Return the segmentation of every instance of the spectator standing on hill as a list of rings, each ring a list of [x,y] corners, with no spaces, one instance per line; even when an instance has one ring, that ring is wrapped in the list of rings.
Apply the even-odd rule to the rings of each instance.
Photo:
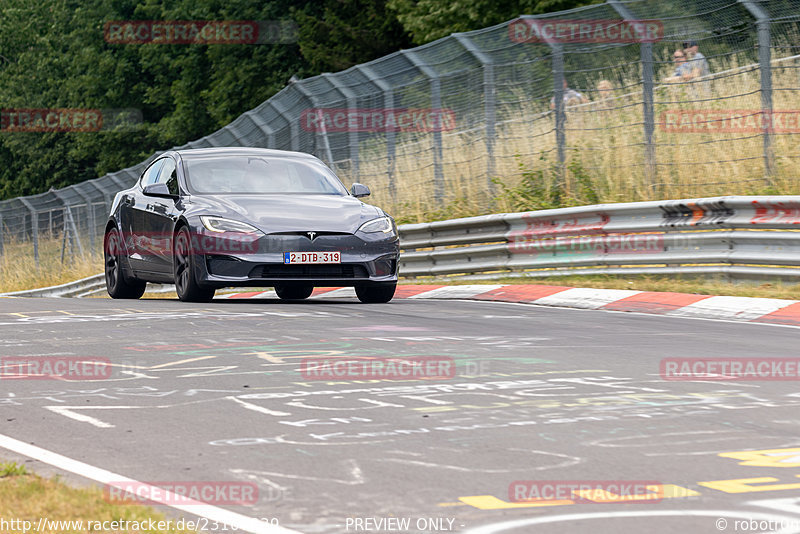
[[[674,51],[673,60],[675,68],[673,75],[663,80],[668,83],[675,83],[683,81],[689,81],[692,77],[692,67],[687,61],[686,53],[681,49]]]
[[[563,99],[565,106],[580,104],[589,102],[589,99],[581,93],[575,90],[568,87],[566,78],[563,82],[563,86],[564,90],[563,95]],[[551,100],[551,109],[555,109],[555,96]]]
[[[699,47],[696,41],[687,41],[683,43],[684,52],[686,55],[687,63],[691,69],[691,78],[695,78],[707,76],[710,74],[709,66],[706,57],[699,51]]]

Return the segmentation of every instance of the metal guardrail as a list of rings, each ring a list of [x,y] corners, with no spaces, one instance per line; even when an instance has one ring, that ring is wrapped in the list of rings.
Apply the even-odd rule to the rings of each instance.
[[[724,197],[596,205],[560,209],[491,215],[398,226],[401,240],[400,275],[406,278],[429,277],[452,277],[466,279],[513,277],[545,277],[584,274],[724,275],[732,279],[767,279],[800,282],[800,196],[730,196]],[[102,293],[105,287],[104,275],[100,274],[71,283],[53,287],[4,294],[0,296],[55,297],[79,297]],[[172,291],[172,286],[162,286],[154,292]]]
[[[732,196],[709,198],[597,205],[520,213],[502,214],[400,226],[401,247],[400,270],[403,277],[451,276],[469,279],[508,277],[543,277],[580,274],[716,274],[738,279],[774,279],[800,282],[800,196]]]
[[[76,281],[56,286],[5,293],[0,294],[3,297],[61,297],[68,298],[75,297],[79,298],[93,294],[105,289],[105,278],[104,274],[98,274]]]

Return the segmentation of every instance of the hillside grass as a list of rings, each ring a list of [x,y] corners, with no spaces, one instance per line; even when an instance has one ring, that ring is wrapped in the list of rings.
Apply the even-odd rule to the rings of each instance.
[[[33,247],[31,242],[8,241],[4,242],[4,254],[0,256],[0,293],[10,292],[64,284],[103,272],[102,244],[95,250],[90,250],[87,242],[84,256],[78,253],[70,254],[67,246],[64,262],[61,261],[62,240],[57,238],[39,238],[39,261],[38,268],[34,258]]]
[[[765,176],[761,132],[719,133],[674,133],[657,123],[655,134],[657,175],[650,178],[645,168],[642,94],[639,79],[626,79],[622,89],[603,94],[588,88],[578,88],[592,96],[594,102],[566,107],[566,168],[562,176],[556,163],[554,114],[549,111],[548,99],[533,99],[519,93],[517,102],[498,107],[497,141],[495,145],[495,174],[487,177],[487,151],[481,127],[466,133],[443,132],[442,162],[444,179],[443,201],[436,202],[432,133],[404,134],[396,149],[394,195],[387,177],[386,145],[382,140],[361,143],[360,180],[373,189],[372,201],[394,215],[399,223],[413,223],[486,214],[594,204],[727,195],[800,194],[800,157],[796,155],[797,134],[774,134],[775,173],[768,181]],[[754,113],[761,109],[759,69],[739,67],[734,56],[724,67],[732,70],[703,81],[659,85],[655,91],[655,121],[667,110],[743,110]],[[800,89],[797,84],[798,58],[776,62],[773,67],[774,110],[800,110]],[[661,81],[673,69],[666,60],[655,76]],[[355,181],[344,169],[343,178]]]

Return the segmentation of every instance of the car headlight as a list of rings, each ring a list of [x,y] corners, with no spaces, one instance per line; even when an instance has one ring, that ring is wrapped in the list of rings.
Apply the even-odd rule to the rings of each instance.
[[[211,232],[220,233],[230,232],[251,234],[262,233],[262,232],[253,226],[243,222],[212,216],[201,216],[200,218],[205,228]]]
[[[366,222],[361,225],[357,232],[373,234],[371,233],[382,233],[388,235],[392,235],[396,234],[396,227],[394,221],[388,217],[383,217]]]

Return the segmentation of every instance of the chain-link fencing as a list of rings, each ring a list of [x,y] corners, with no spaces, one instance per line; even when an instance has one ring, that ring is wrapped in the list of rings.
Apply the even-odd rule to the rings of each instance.
[[[739,194],[796,194],[798,163],[794,143],[800,130],[800,0],[608,0],[603,4],[539,16],[525,16],[490,28],[458,34],[336,73],[295,81],[267,101],[212,134],[179,148],[251,146],[310,152],[327,162],[346,183],[359,181],[373,189],[372,201],[397,216],[401,222],[596,203]],[[109,206],[116,192],[133,184],[147,162],[57,191],[0,202],[0,254],[21,243],[39,260],[41,241],[48,240],[55,251],[97,250]]]

